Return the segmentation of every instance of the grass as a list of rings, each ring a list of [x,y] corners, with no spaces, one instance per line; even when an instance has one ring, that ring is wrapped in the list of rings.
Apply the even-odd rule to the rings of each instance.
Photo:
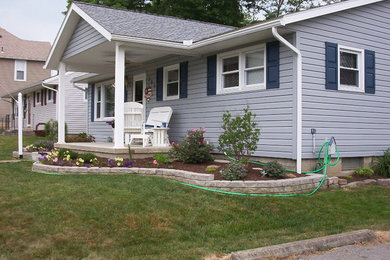
[[[18,148],[18,141],[17,136],[0,136],[0,160],[5,160],[12,159],[12,152]],[[36,137],[24,136],[23,139],[23,145],[25,146],[33,143],[36,141],[40,140],[44,140],[45,138],[40,137]]]
[[[390,188],[370,187],[344,191],[320,192],[310,197],[280,198],[248,197],[225,195],[191,188],[166,179],[133,175],[113,176],[79,176],[75,175],[59,176],[31,173],[31,162],[0,164],[0,259],[82,259],[201,259],[206,255],[259,247],[365,228],[380,230],[390,230]]]

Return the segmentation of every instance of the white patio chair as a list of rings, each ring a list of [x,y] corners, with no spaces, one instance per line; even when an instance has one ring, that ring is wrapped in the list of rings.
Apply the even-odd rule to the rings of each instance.
[[[171,107],[155,107],[157,108],[152,108],[150,112],[147,120],[145,124],[143,125],[141,134],[131,134],[129,143],[132,144],[133,141],[137,139],[142,140],[143,146],[144,147],[152,143],[153,133],[153,128],[161,128],[164,122],[165,123],[167,128],[173,111]]]
[[[130,141],[130,136],[133,134],[140,134],[142,133],[143,125],[143,105],[139,103],[135,102],[125,102],[124,105],[124,124],[125,142],[127,145]]]

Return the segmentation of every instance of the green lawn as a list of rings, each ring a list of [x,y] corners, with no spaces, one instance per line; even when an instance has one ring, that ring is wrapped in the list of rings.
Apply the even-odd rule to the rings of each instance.
[[[0,160],[5,160],[12,159],[12,153],[13,151],[18,149],[18,140],[16,136],[0,136]],[[44,140],[46,138],[38,137],[23,137],[23,145],[25,146],[33,143],[36,141],[40,140]]]
[[[31,172],[31,161],[18,163],[0,164],[0,259],[83,259],[201,259],[206,255],[259,247],[365,228],[380,230],[390,230],[390,188],[372,187],[344,191],[320,192],[310,197],[280,198],[248,197],[225,195],[196,189],[164,179],[132,175],[122,176],[57,176],[41,174]]]

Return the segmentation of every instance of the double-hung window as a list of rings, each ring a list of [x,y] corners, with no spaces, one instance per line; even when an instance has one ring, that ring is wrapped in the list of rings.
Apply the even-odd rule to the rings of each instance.
[[[164,67],[164,75],[163,77],[164,81],[164,85],[163,90],[164,100],[168,100],[177,99],[179,98],[179,84],[180,80],[179,75],[179,64],[175,64],[175,65]]]
[[[41,93],[40,92],[36,92],[36,102],[37,104],[41,103]]]
[[[239,50],[220,54],[217,59],[218,62],[217,67],[217,92],[218,94],[250,90],[259,89],[265,89],[265,45],[259,45]]]
[[[25,60],[15,60],[15,65],[14,80],[17,81],[26,81],[27,63]]]
[[[98,120],[102,120],[111,119],[114,117],[115,99],[115,89],[112,83],[106,82],[99,84],[96,85],[95,90],[95,119]]]
[[[339,76],[339,89],[342,90],[353,91],[364,92],[364,69],[363,50],[352,48],[340,46],[339,49],[339,72],[338,70]]]
[[[47,92],[47,98],[48,102],[51,102],[52,100],[52,90],[48,89]]]

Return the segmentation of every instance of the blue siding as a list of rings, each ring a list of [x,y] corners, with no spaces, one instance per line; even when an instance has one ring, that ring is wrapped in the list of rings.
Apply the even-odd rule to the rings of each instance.
[[[317,128],[317,150],[324,139],[335,135],[342,157],[356,157],[381,155],[390,145],[390,51],[389,47],[390,37],[390,2],[386,1],[361,7],[290,25],[288,29],[297,30],[298,48],[302,51],[303,59],[303,158],[312,158],[316,156],[312,152],[312,137],[310,133],[311,128]],[[345,46],[375,51],[375,94],[341,91],[325,90],[325,42],[330,42]]]

